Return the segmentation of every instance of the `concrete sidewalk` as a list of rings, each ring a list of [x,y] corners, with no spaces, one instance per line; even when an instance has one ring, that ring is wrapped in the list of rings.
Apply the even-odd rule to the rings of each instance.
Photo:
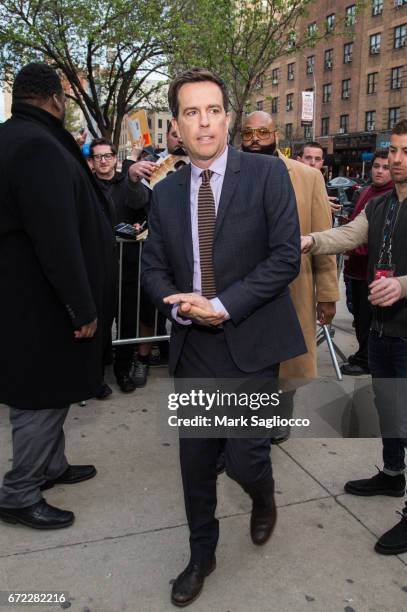
[[[161,612],[175,609],[170,603],[170,582],[184,567],[188,559],[188,540],[178,463],[176,439],[159,432],[156,410],[155,379],[165,373],[155,368],[146,387],[127,397],[116,390],[109,402],[89,402],[85,409],[76,406],[71,409],[66,428],[68,458],[75,463],[94,462],[100,472],[94,480],[72,486],[59,486],[45,493],[50,504],[75,511],[76,521],[73,527],[59,531],[42,532],[0,523],[0,591],[68,591],[70,596],[69,605],[52,607],[38,606],[33,609],[46,611],[63,607],[80,612]],[[401,510],[404,500],[384,497],[358,498],[342,493],[345,480],[375,474],[375,464],[381,466],[381,440],[301,439],[296,438],[272,450],[279,514],[276,530],[270,542],[260,549],[251,544],[249,533],[250,501],[239,488],[223,474],[219,479],[219,512],[221,535],[217,554],[218,568],[207,580],[202,596],[189,608],[195,612],[303,612],[404,612],[407,608],[407,555],[384,557],[375,553],[373,547],[377,537],[399,520],[394,511]],[[349,316],[342,305],[338,312],[336,341],[346,355],[355,347]],[[6,409],[0,411],[0,466],[3,474],[10,460],[10,437]],[[327,347],[320,347],[320,373],[333,375]],[[15,610],[19,608],[4,606],[0,610]]]

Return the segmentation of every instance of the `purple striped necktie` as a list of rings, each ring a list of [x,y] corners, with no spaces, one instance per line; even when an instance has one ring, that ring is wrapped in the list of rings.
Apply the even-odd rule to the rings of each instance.
[[[198,229],[200,258],[201,278],[201,288],[203,297],[210,299],[216,296],[216,287],[213,260],[213,248],[216,217],[216,213],[214,196],[210,185],[210,181],[213,171],[206,169],[201,174],[202,182],[198,194]]]

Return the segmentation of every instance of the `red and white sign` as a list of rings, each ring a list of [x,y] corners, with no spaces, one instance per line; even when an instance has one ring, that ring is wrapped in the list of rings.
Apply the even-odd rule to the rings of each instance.
[[[312,123],[314,119],[314,92],[306,91],[302,91],[302,110],[301,121],[303,122]]]

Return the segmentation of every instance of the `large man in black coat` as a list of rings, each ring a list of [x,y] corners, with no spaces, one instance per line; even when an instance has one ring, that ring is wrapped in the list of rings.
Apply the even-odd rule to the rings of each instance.
[[[9,522],[19,522],[35,528],[55,528],[69,526],[74,520],[74,513],[53,508],[42,497],[41,491],[58,483],[73,483],[90,478],[96,474],[95,466],[69,466],[65,457],[63,425],[70,404],[93,396],[101,383],[102,352],[107,332],[104,325],[113,306],[113,239],[107,215],[106,204],[75,141],[63,127],[65,97],[57,73],[45,64],[28,64],[16,77],[13,88],[12,117],[0,129],[0,294],[0,319],[3,323],[0,353],[0,402],[9,405],[13,439],[13,467],[5,476],[0,491],[0,517]]]
[[[299,272],[300,260],[299,226],[294,193],[285,165],[279,160],[241,153],[227,146],[229,118],[225,85],[217,76],[197,67],[174,78],[169,91],[169,101],[176,126],[192,163],[159,183],[154,190],[149,218],[149,236],[143,251],[143,283],[150,296],[165,315],[173,319],[170,347],[170,368],[182,389],[182,379],[244,378],[251,377],[274,379],[278,376],[279,362],[306,352],[304,341],[290,297],[288,286]],[[215,518],[216,498],[216,463],[220,441],[216,438],[180,438],[180,457],[186,509],[190,533],[191,561],[173,584],[172,601],[177,606],[187,605],[198,596],[205,578],[215,567],[215,553],[218,537],[218,522]],[[270,461],[270,436],[259,439],[247,438],[227,439],[225,450],[227,474],[240,484],[252,500],[251,537],[255,544],[263,544],[269,539],[276,521],[274,486]]]

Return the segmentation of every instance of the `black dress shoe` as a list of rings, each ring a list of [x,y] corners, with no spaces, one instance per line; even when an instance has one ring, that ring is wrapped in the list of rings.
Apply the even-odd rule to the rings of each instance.
[[[110,386],[107,384],[103,382],[100,388],[97,393],[96,392],[95,398],[99,400],[104,400],[110,396],[113,392]]]
[[[216,569],[216,559],[214,557],[208,566],[204,567],[200,564],[191,561],[184,571],[178,576],[173,585],[171,596],[171,601],[175,606],[182,607],[189,605],[191,603],[198,597],[202,590],[204,583],[206,577]]]
[[[265,505],[254,500],[253,503],[253,507],[251,516],[250,527],[251,538],[254,544],[259,545],[265,544],[271,536],[275,526],[277,517],[277,509],[275,503],[274,494],[271,494],[269,502]]]
[[[74,514],[70,511],[61,510],[48,504],[45,499],[41,499],[40,501],[30,506],[23,508],[8,508],[0,507],[0,517],[3,521],[14,524],[20,523],[27,526],[38,529],[56,529],[68,527],[72,525],[74,521]]]
[[[341,365],[340,368],[342,374],[352,376],[357,376],[366,375],[370,373],[370,372],[369,368],[360,365],[356,363],[350,363],[349,361],[349,363]]]
[[[91,465],[70,465],[64,473],[58,477],[58,478],[46,481],[40,488],[42,490],[46,490],[52,488],[56,484],[73,484],[85,481],[94,477],[97,473],[95,466]]]
[[[134,380],[128,375],[119,375],[121,376],[117,376],[117,382],[120,388],[123,393],[130,393],[135,391],[136,387]]]

